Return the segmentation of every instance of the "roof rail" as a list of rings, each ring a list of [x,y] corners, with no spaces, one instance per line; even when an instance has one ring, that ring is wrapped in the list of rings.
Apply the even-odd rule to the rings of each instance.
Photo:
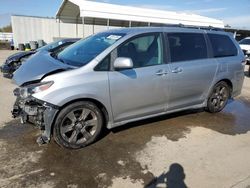
[[[224,31],[224,29],[222,28],[218,28],[211,26],[206,26],[208,27],[204,26],[196,26],[192,25],[176,24],[165,24],[162,26],[167,27],[178,27],[185,28],[200,29],[207,30],[220,31]]]

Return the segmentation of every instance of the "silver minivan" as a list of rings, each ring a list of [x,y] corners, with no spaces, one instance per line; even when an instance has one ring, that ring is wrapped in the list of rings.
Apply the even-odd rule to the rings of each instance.
[[[41,144],[49,142],[52,135],[57,143],[61,146],[74,149],[84,147],[96,141],[104,128],[109,129],[135,121],[184,110],[191,109],[203,108],[212,113],[220,112],[225,106],[230,98],[236,97],[241,93],[244,77],[244,55],[238,44],[231,35],[223,31],[178,27],[163,27],[155,28],[149,27],[147,28],[132,28],[111,30],[93,35],[74,44],[58,54],[47,54],[42,63],[29,70],[28,63],[14,76],[14,80],[20,86],[13,92],[17,97],[12,113],[14,117],[20,116],[23,123],[30,121],[40,127],[43,132],[37,141]],[[52,63],[54,67],[50,73],[48,69]]]

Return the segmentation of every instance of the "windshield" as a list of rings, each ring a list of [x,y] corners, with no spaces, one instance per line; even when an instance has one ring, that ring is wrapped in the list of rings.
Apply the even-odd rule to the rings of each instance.
[[[48,51],[57,47],[60,45],[64,44],[63,43],[62,41],[55,41],[57,42],[53,42],[46,45],[36,50],[41,51]]]
[[[250,39],[244,39],[240,41],[239,44],[245,44],[250,45]]]
[[[65,49],[57,55],[57,58],[63,62],[70,65],[80,67],[85,65],[95,58],[98,55],[117,41],[122,38],[125,34],[117,33],[98,33],[100,34],[93,35],[87,38],[81,40]]]

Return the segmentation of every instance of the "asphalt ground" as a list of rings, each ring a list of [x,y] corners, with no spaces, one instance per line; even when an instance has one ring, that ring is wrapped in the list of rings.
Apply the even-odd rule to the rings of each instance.
[[[222,113],[212,114],[199,110],[187,111],[131,123],[107,133],[96,143],[80,150],[68,150],[60,147],[51,140],[50,144],[39,147],[35,141],[40,131],[29,124],[21,125],[19,119],[12,119],[10,112],[15,99],[11,91],[16,87],[11,80],[4,78],[0,75],[0,187],[67,187],[71,188],[82,187],[90,188],[95,187],[115,187],[119,188],[148,187],[181,187],[214,188],[231,187],[250,188],[250,182],[250,78],[246,75],[242,95],[231,101]],[[13,51],[7,51],[1,50],[0,55],[1,64]]]

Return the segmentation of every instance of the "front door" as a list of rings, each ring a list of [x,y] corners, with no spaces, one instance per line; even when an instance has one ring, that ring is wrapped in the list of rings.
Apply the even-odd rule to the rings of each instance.
[[[116,49],[117,57],[128,57],[132,59],[134,65],[134,69],[109,71],[110,92],[112,109],[115,122],[123,121],[127,120],[160,113],[165,111],[166,108],[168,88],[167,80],[168,76],[168,65],[164,63],[163,54],[162,35],[159,33],[151,33],[153,34],[142,35],[132,38]]]

